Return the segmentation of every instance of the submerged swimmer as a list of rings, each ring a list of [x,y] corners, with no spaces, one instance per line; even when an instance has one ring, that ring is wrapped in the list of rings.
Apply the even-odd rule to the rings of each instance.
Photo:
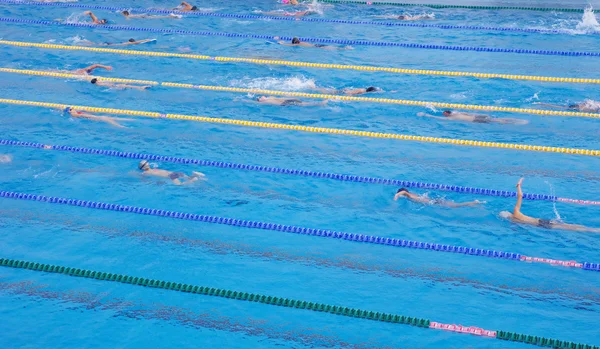
[[[282,106],[322,106],[327,104],[327,100],[320,102],[305,102],[298,99],[272,97],[262,96],[256,98],[256,102],[263,104]]]
[[[360,95],[373,92],[378,92],[382,91],[380,88],[371,86],[366,88],[343,89],[339,90],[340,89],[326,88],[315,87],[311,89],[318,91],[322,93],[337,94],[356,95]]]
[[[85,15],[89,15],[91,17],[93,25],[94,24],[98,24],[101,25],[106,24],[109,22],[105,19],[100,20],[90,11],[85,11],[84,13]]]
[[[155,41],[155,39],[150,39],[136,40],[132,38],[127,41],[128,42],[120,43],[115,43],[107,42],[97,45],[106,46],[125,46],[142,44],[150,42]]]
[[[470,206],[474,206],[482,204],[485,204],[485,202],[479,201],[477,200],[469,202],[459,203],[449,200],[441,199],[431,199],[424,195],[419,195],[411,193],[405,188],[399,189],[393,199],[396,201],[401,197],[405,197],[410,200],[414,202],[425,204],[429,204],[441,206],[445,207],[454,208]]]
[[[517,223],[535,226],[547,229],[558,229],[571,231],[600,233],[600,228],[592,228],[581,225],[563,223],[559,221],[532,217],[525,215],[521,212],[522,196],[523,198],[522,187],[522,183],[525,178],[521,178],[517,184],[517,201],[512,214],[506,210],[499,213],[501,217],[509,219],[514,222]]]
[[[164,15],[158,15],[138,14],[132,14],[128,11],[126,10],[121,12],[127,19],[132,18],[152,19],[171,18],[183,18],[179,15],[174,14]]]
[[[592,100],[586,100],[579,103],[571,104],[567,106],[557,105],[553,104],[541,103],[537,102],[532,104],[540,105],[553,108],[562,109],[567,109],[584,112],[595,112],[600,113],[600,102]]]
[[[433,20],[435,16],[427,14],[425,15],[418,15],[414,16],[406,15],[400,15],[396,18],[399,20],[407,21],[426,20]]]
[[[75,70],[72,71],[72,73],[81,75],[85,75],[90,74],[96,69],[100,68],[111,71],[113,67],[99,64],[93,64],[93,65],[83,68]]]
[[[135,85],[121,84],[103,81],[96,79],[98,78],[94,78],[90,80],[90,83],[95,85],[118,89],[130,89],[145,90],[150,88],[152,86],[148,85],[145,85],[141,86]]]
[[[175,185],[185,185],[190,184],[200,179],[206,180],[204,173],[199,172],[192,172],[192,176],[189,176],[184,173],[180,172],[175,172],[166,170],[158,169],[152,169],[148,161],[143,159],[138,165],[138,169],[143,170],[142,175],[147,175],[170,179]]]
[[[126,127],[116,122],[117,121],[135,121],[134,119],[122,118],[108,116],[102,115],[96,115],[82,111],[77,110],[71,107],[67,107],[62,111],[66,114],[76,118],[86,119],[96,121],[100,121],[105,122],[117,127],[123,128]]]
[[[351,46],[339,47],[321,44],[314,44],[300,41],[298,37],[294,37],[290,43],[283,41],[279,41],[277,42],[281,45],[288,46],[309,47],[314,47],[329,50],[346,50],[353,49]],[[281,38],[277,37],[274,37],[275,40],[279,40]]]
[[[186,12],[199,11],[198,7],[197,6],[193,6],[188,3],[184,1],[178,6],[174,8],[173,9],[173,10],[177,10],[182,12]]]
[[[445,117],[440,117],[420,112],[416,115],[423,117],[428,117],[443,120],[449,120],[462,121],[476,123],[493,123],[506,124],[523,125],[528,124],[528,120],[509,118],[494,118],[488,115],[484,114],[477,114],[462,112],[458,112],[447,110],[442,113]]]
[[[301,17],[316,13],[315,11],[309,9],[309,10],[291,12],[283,11],[275,11],[261,12],[259,13],[265,15],[270,16],[275,16],[296,17]]]

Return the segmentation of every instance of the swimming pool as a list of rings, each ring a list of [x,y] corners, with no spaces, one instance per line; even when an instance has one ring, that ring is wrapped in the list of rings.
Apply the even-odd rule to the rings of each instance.
[[[258,229],[6,198],[1,198],[2,257],[301,300],[428,319],[432,321],[528,334],[594,345],[600,344],[597,326],[600,285],[597,271],[390,246]],[[209,180],[184,187],[138,174],[138,158],[19,146],[1,145],[0,154],[9,154],[13,161],[0,164],[1,191],[32,194],[362,234],[381,237],[513,252],[529,256],[598,263],[597,235],[513,225],[497,216],[500,211],[513,209],[514,199],[416,188],[411,190],[454,201],[487,200],[486,206],[455,209],[392,200],[397,185],[335,180],[311,176],[156,161],[161,168],[182,172],[203,171]],[[374,138],[160,118],[137,117],[123,129],[102,123],[64,117],[62,110],[2,103],[1,139],[300,170],[512,191],[519,177],[525,176],[525,192],[597,201],[598,157]],[[46,346],[51,347],[225,347],[248,348],[295,347],[400,348],[531,347],[526,344],[316,312],[21,269],[1,268],[0,310],[5,320],[0,341],[4,347]],[[154,86],[148,91],[107,89],[75,79],[0,73],[0,99],[211,117],[313,127],[600,150],[595,118],[538,115],[509,112],[488,112],[495,117],[519,118],[530,122],[523,126],[450,122],[416,116],[420,112],[437,113],[430,108],[361,101],[330,101],[323,107],[280,107],[254,103],[255,94]],[[44,71],[71,70],[97,63],[113,66],[113,71],[96,74],[105,77],[311,93],[311,87],[353,88],[375,86],[385,89],[374,97],[517,108],[539,108],[534,101],[565,105],[599,97],[597,84],[564,83],[424,75],[227,62],[1,45],[3,68]],[[582,13],[503,10],[436,9],[336,4],[323,6],[324,14],[313,18],[371,20],[373,15],[434,13],[438,24],[562,30],[564,34],[398,27],[212,17],[128,21],[113,11],[93,11],[113,24],[135,27],[459,46],[597,52],[600,37],[589,16],[583,26]],[[0,21],[1,40],[69,45],[83,42],[123,42],[129,39],[157,38],[156,43],[123,48],[129,50],[399,68],[600,79],[597,58],[352,45],[354,50],[325,50],[279,46],[269,40],[7,23]],[[529,215],[600,227],[596,206],[525,200],[523,210]],[[81,8],[0,4],[0,18],[85,21]],[[280,8],[274,1],[245,2],[233,1],[199,5],[220,13],[247,14]],[[103,6],[159,8],[163,1],[94,1]],[[487,1],[492,6],[564,6],[557,2]]]

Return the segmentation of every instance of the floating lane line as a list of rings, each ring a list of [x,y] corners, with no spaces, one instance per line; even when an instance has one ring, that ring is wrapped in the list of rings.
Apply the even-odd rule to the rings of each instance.
[[[49,49],[106,53],[146,56],[191,59],[232,63],[244,63],[262,65],[278,65],[308,68],[350,70],[373,72],[380,72],[417,75],[462,77],[473,77],[483,79],[494,79],[517,80],[549,82],[560,83],[573,83],[600,84],[600,79],[537,76],[506,74],[451,71],[443,71],[370,66],[348,65],[334,64],[277,60],[259,59],[239,57],[226,57],[164,52],[115,49],[81,46],[51,44],[13,41],[0,40],[0,45],[23,47],[33,47],[43,49]]]
[[[154,112],[96,107],[54,103],[7,99],[0,99],[0,104],[6,104],[26,106],[33,106],[58,109],[62,110],[68,107],[84,111],[147,117],[154,118],[172,119],[241,126],[299,131],[312,133],[342,135],[375,138],[380,138],[431,143],[461,145],[477,147],[507,149],[579,155],[594,156],[600,156],[600,150],[595,150],[571,148],[519,144],[468,140],[397,134],[319,127],[262,122],[233,119],[218,118],[177,114],[165,114]]]
[[[476,327],[441,323],[422,318],[416,318],[387,313],[383,313],[347,307],[285,298],[217,288],[139,277],[55,265],[4,258],[0,258],[0,266],[8,268],[23,269],[45,273],[60,274],[75,277],[127,284],[134,286],[147,287],[201,295],[225,298],[236,300],[309,311],[319,312],[374,321],[408,325],[423,328],[442,330],[515,342],[519,342],[542,347],[550,347],[560,349],[600,349],[595,346],[536,336],[521,334],[512,332],[488,330]]]
[[[393,21],[395,22],[373,20],[369,21],[359,20],[351,20],[320,18],[310,17],[278,16],[255,15],[226,13],[206,12],[199,11],[185,12],[174,10],[147,8],[138,8],[106,6],[77,3],[53,2],[40,2],[9,0],[1,0],[0,4],[9,4],[13,5],[53,7],[74,8],[80,8],[90,10],[104,10],[114,12],[121,12],[126,10],[132,13],[154,13],[167,15],[172,14],[179,14],[186,17],[211,17],[262,20],[271,20],[293,22],[327,23],[357,25],[370,25],[384,27],[399,27],[422,28],[447,29],[470,30],[513,32],[538,33],[545,34],[570,34],[564,30],[508,27],[498,27],[463,25],[444,25],[424,23],[407,23],[403,21]],[[593,32],[589,35],[598,35],[599,33]]]
[[[122,212],[200,222],[274,231],[304,235],[315,236],[332,239],[341,239],[363,243],[396,247],[418,249],[483,257],[505,259],[516,261],[535,262],[586,270],[593,271],[600,271],[600,263],[578,262],[526,256],[517,253],[433,243],[405,240],[401,239],[343,232],[328,230],[302,227],[273,223],[245,220],[223,217],[194,214],[180,212],[90,201],[6,191],[0,191],[0,198],[4,198],[25,201],[31,201],[109,211]]]
[[[224,168],[291,175],[360,183],[391,185],[401,187],[449,191],[458,193],[510,198],[516,197],[517,193],[509,191],[472,187],[430,183],[373,177],[331,173],[315,171],[242,164],[219,161],[202,160],[160,155],[89,148],[58,145],[51,145],[39,143],[0,139],[0,145],[32,148],[40,150],[55,150],[90,155],[100,155],[141,160],[149,160],[220,168]],[[540,200],[553,202],[558,201],[566,203],[586,205],[600,205],[600,201],[596,201],[562,198],[553,195],[524,193],[523,198],[527,200]]]
[[[600,52],[540,50],[530,49],[486,47],[479,47],[427,44],[417,43],[395,42],[366,41],[362,40],[344,39],[315,38],[311,37],[299,37],[300,40],[306,42],[325,43],[341,45],[373,46],[384,47],[394,47],[416,49],[423,49],[453,51],[469,51],[493,53],[504,53],[559,56],[582,57],[600,57]],[[0,17],[0,22],[23,24],[29,24],[51,26],[59,26],[73,28],[86,28],[122,31],[132,31],[154,33],[163,33],[183,35],[192,35],[236,38],[269,40],[279,40],[290,41],[295,37],[289,36],[285,36],[256,34],[198,31],[157,28],[122,26],[124,25],[99,25],[91,23],[71,23],[30,19],[8,18]]]
[[[168,87],[239,93],[268,94],[271,95],[300,97],[332,100],[365,102],[414,106],[446,108],[470,110],[508,112],[526,114],[563,116],[576,117],[600,118],[600,113],[576,112],[572,112],[548,110],[476,105],[426,101],[403,100],[386,98],[363,97],[340,95],[271,90],[261,89],[229,87],[208,85],[199,85],[168,82],[160,82],[148,80],[140,80],[120,78],[107,78],[100,76],[72,74],[43,71],[6,68],[0,68],[0,72],[27,75],[86,80],[96,79],[114,82],[158,85]]]

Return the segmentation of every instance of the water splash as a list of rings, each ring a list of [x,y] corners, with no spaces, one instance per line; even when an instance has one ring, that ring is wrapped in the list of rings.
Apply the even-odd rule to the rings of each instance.
[[[596,101],[588,99],[585,99],[581,104],[581,109],[583,109],[596,110],[596,111],[600,110],[600,101]]]
[[[597,19],[594,13],[593,7],[590,4],[584,11],[581,22],[578,23],[576,29],[585,33],[600,33],[600,24]]]
[[[320,15],[323,15],[324,13],[324,5],[320,3],[316,1],[318,0],[314,0],[309,4],[308,5],[308,10],[309,10],[316,13]]]
[[[556,206],[556,201],[553,201],[553,211],[555,216],[555,220],[559,222],[563,222],[562,218],[559,213]],[[555,191],[553,186],[549,181],[545,181],[545,183],[549,186],[550,190],[550,195],[555,196]]]
[[[534,100],[539,100],[539,93],[541,93],[541,91],[535,92],[533,96],[526,99],[524,100],[527,102],[532,102]]]
[[[275,78],[271,77],[257,78],[246,78],[238,80],[232,80],[229,84],[233,87],[240,87],[256,89],[266,89],[286,91],[290,91],[313,90],[317,88],[314,79],[309,79],[301,75],[285,78]]]
[[[7,154],[0,154],[0,164],[3,164],[12,162],[12,156]]]

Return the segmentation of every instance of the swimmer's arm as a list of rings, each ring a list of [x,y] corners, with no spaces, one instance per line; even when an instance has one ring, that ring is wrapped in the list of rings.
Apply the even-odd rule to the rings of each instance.
[[[432,115],[425,113],[419,112],[421,113],[417,113],[417,116],[424,117],[432,118],[441,120],[445,120],[448,118],[442,117],[440,117]]]
[[[559,105],[544,103],[539,102],[535,102],[532,104],[548,107],[560,109],[568,109],[568,107],[563,106]]]
[[[291,44],[284,41],[278,41],[277,43],[284,46],[295,46],[295,44]]]
[[[94,23],[98,23],[99,22],[96,16],[90,11],[86,11],[85,15],[86,14],[88,14],[91,18]]]
[[[192,10],[190,9],[194,6],[192,6],[188,3],[184,1],[181,4],[181,6],[183,6],[185,10]]]
[[[517,188],[517,201],[514,208],[513,212],[513,216],[518,219],[522,216],[521,210],[522,200],[523,195],[521,186],[524,179],[525,178],[521,178],[517,184],[516,186]]]

